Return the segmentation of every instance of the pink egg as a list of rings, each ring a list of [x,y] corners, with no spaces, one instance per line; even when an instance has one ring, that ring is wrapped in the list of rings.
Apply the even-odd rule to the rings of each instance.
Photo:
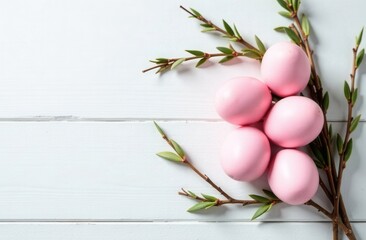
[[[268,138],[276,144],[282,147],[290,148],[294,148],[307,145],[317,137],[321,131],[324,124],[324,117],[321,108],[312,100],[306,97],[298,96],[292,96],[279,100],[271,109],[264,120],[264,131]]]
[[[268,87],[263,83],[255,78],[247,77],[237,77],[228,81],[220,88],[216,94],[215,105],[218,114],[225,120],[233,124],[240,125],[245,125],[257,122],[264,116],[270,105],[272,98]]]
[[[293,149],[285,149],[278,152],[271,161],[268,172],[268,182],[271,189],[276,196],[284,202],[293,205],[298,205],[303,204],[311,199],[315,194],[318,188],[319,180],[319,175],[316,166],[311,158],[305,153],[301,151]]]
[[[233,179],[240,181],[251,181],[261,176],[265,171],[268,165],[270,157],[270,145],[268,139],[262,132],[255,128],[251,127],[242,127],[232,131],[226,138],[223,143],[220,154],[221,158],[221,164],[226,174]]]
[[[310,64],[306,54],[301,48],[294,44],[289,42],[280,42],[270,47],[263,56],[261,67],[261,74],[264,81],[271,90],[277,95],[283,97],[297,94],[305,88],[309,80],[310,74]]]

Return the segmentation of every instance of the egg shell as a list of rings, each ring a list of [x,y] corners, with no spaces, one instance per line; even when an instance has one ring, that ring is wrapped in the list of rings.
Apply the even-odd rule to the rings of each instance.
[[[280,42],[270,47],[266,52],[263,57],[261,65],[261,74],[262,78],[269,88],[277,95],[283,97],[294,95],[298,94],[305,88],[309,80],[311,70],[309,61],[304,51],[298,45],[288,42]]]
[[[306,97],[300,96],[292,96],[280,100],[269,111],[264,120],[264,131],[268,138],[276,144],[282,147],[291,148],[295,148],[307,145],[317,137],[321,131],[324,124],[324,117],[321,109],[316,102]]]
[[[254,123],[262,119],[266,113],[271,103],[272,99],[270,91],[266,85],[257,79],[250,77],[236,77],[223,84],[216,93],[215,104],[217,113],[225,120],[230,123],[237,125],[246,125]]]
[[[272,158],[267,175],[270,188],[277,197],[284,202],[293,205],[298,205],[303,204],[311,199],[315,194],[318,188],[319,180],[319,175],[316,166],[311,158],[304,152],[294,149],[285,149],[280,151]]]
[[[221,165],[225,173],[232,178],[239,181],[251,181],[260,177],[265,171],[268,166],[270,158],[270,146],[269,141],[262,131],[252,127],[242,127],[234,130],[228,134],[223,143],[221,148],[220,155]]]

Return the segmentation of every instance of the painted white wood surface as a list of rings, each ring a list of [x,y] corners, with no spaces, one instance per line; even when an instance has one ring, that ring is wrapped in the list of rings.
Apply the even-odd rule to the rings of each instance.
[[[146,1],[142,0],[67,0],[60,1],[27,0],[3,1],[0,11],[0,117],[5,118],[41,116],[68,116],[94,118],[143,118],[218,119],[212,105],[215,90],[219,84],[229,78],[239,75],[259,76],[258,67],[244,58],[240,65],[210,67],[203,70],[190,70],[186,66],[175,72],[166,74],[160,79],[152,73],[142,75],[141,70],[149,66],[148,60],[156,57],[185,56],[184,49],[200,49],[208,51],[215,51],[215,47],[227,45],[226,41],[208,34],[202,34],[198,24],[179,8],[180,4],[197,8],[215,22],[220,22],[223,17],[230,23],[235,22],[245,37],[252,42],[254,34],[258,34],[268,45],[287,38],[271,29],[289,22],[276,13],[281,9],[276,2],[267,0],[251,1],[171,0]],[[365,3],[361,0],[340,1],[336,3],[331,0],[322,1],[306,0],[303,4],[304,10],[309,13],[312,24],[312,31],[316,33],[315,44],[325,87],[332,92],[330,116],[334,120],[344,119],[345,112],[339,111],[340,106],[345,107],[342,92],[344,79],[349,76],[351,64],[351,49],[354,43],[354,37],[366,22],[362,10]],[[361,110],[366,117],[366,105],[362,104]],[[359,93],[366,93],[364,86]]]
[[[331,239],[331,226],[327,223],[244,223],[240,222],[236,223],[195,223],[178,222],[174,223],[97,223],[77,223],[73,224],[65,223],[38,223],[0,224],[0,234],[3,239],[12,240],[51,240],[118,240],[125,239],[144,240],[149,239],[153,240],[168,239],[184,240],[191,239],[203,240],[208,239],[226,239],[235,240],[250,239],[271,240],[275,239],[318,240],[324,240]],[[355,223],[354,228],[360,238],[366,235],[366,228],[365,223]]]
[[[203,214],[189,214],[185,211],[193,202],[175,194],[182,186],[197,192],[216,193],[187,169],[159,159],[153,153],[167,148],[148,120],[155,119],[165,120],[161,124],[184,146],[195,163],[233,195],[240,197],[256,192],[266,185],[264,180],[251,184],[236,183],[225,176],[218,165],[217,151],[222,138],[231,127],[219,120],[213,108],[213,96],[218,85],[230,77],[241,75],[259,76],[258,64],[247,59],[228,65],[213,65],[204,69],[191,69],[192,63],[159,77],[151,73],[142,75],[141,70],[150,66],[147,60],[156,57],[184,56],[184,49],[198,49],[215,52],[215,47],[227,45],[226,41],[209,34],[201,34],[199,25],[178,8],[180,4],[196,8],[217,23],[224,17],[230,23],[235,22],[244,36],[252,42],[254,34],[259,35],[267,45],[286,39],[271,29],[289,23],[275,13],[281,9],[275,1],[260,0],[256,1],[164,0],[149,1],[139,0],[14,0],[1,2],[0,16],[0,239],[147,239],[224,239],[240,239],[244,237],[262,239],[310,239],[330,239],[330,226],[321,215],[307,207],[277,207],[263,219],[266,223],[251,223],[247,221],[255,210],[236,207],[213,209]],[[360,0],[340,1],[342,2],[307,0],[302,4],[309,15],[316,38],[312,40],[316,47],[325,87],[331,91],[330,120],[344,120],[343,80],[349,75],[351,52],[355,35],[365,23],[363,11],[366,2]],[[363,161],[366,125],[362,123],[356,135],[357,140],[356,149],[346,174],[343,190],[350,216],[360,239],[366,236],[364,222],[366,218],[364,176],[366,167]],[[365,70],[360,73],[360,94],[365,95]],[[360,97],[358,110],[366,116],[364,97]],[[318,196],[317,201],[323,202],[323,196]]]
[[[225,208],[215,208],[205,213],[191,214],[184,211],[195,202],[176,194],[182,186],[198,193],[218,194],[187,168],[161,159],[154,155],[155,152],[169,149],[155,129],[152,122],[99,123],[81,122],[74,123],[62,122],[39,123],[29,122],[1,122],[0,127],[0,177],[0,220],[34,219],[55,220],[89,219],[134,221],[145,220],[186,220],[225,221],[240,220],[248,222],[256,208],[236,206]],[[218,150],[223,137],[231,128],[226,123],[210,122],[162,122],[161,124],[173,138],[183,146],[195,164],[234,196],[246,199],[248,194],[256,192],[266,186],[265,179],[249,184],[233,181],[222,172],[218,157]],[[365,124],[361,124],[355,140],[355,151],[345,175],[343,187],[344,196],[351,220],[366,221],[366,213],[364,187],[364,175],[366,165],[361,156],[365,151],[366,131]],[[312,221],[326,220],[323,216],[307,206],[293,207],[284,205],[276,207],[263,221]]]

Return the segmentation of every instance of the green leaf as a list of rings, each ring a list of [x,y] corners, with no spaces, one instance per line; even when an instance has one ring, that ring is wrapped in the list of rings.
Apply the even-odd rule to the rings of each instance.
[[[218,50],[223,53],[228,54],[232,54],[233,52],[233,50],[229,48],[223,47],[217,47]]]
[[[298,44],[302,41],[301,40],[293,30],[289,28],[285,28],[284,30],[291,40],[297,44]]]
[[[352,94],[352,105],[355,105],[356,102],[358,97],[358,88],[355,88],[354,92]]]
[[[328,92],[326,92],[323,97],[323,104],[322,104],[324,108],[325,111],[327,111],[329,107],[329,96]]]
[[[198,67],[205,63],[208,59],[206,58],[202,58],[197,62],[196,67]]]
[[[223,23],[224,27],[229,35],[234,36],[235,36],[235,35],[233,30],[228,23],[224,20],[223,19]]]
[[[211,202],[214,202],[218,199],[216,197],[201,193],[202,196],[207,200]]]
[[[266,51],[265,45],[263,43],[257,35],[255,35],[255,40],[259,50],[260,50],[261,53],[265,53]]]
[[[187,191],[190,196],[194,198],[198,197],[197,196],[196,194],[188,190],[189,191]]]
[[[212,25],[211,24],[203,23],[205,24],[201,24],[199,25],[205,28],[212,27]]]
[[[235,57],[232,56],[227,56],[223,58],[219,61],[219,63],[223,63],[229,61]]]
[[[320,150],[316,147],[312,147],[311,149],[315,156],[320,162],[324,163],[325,161],[324,157]]]
[[[280,26],[273,29],[276,31],[279,32],[285,32],[285,29],[288,27]]]
[[[292,0],[292,4],[295,11],[297,12],[299,8],[300,2],[300,0]]]
[[[200,32],[209,32],[217,30],[216,29],[212,27],[207,27],[209,28],[205,28]]]
[[[343,149],[343,142],[342,138],[338,133],[336,138],[338,153],[341,154]]]
[[[254,49],[246,49],[242,50],[242,51],[244,55],[244,56],[255,59],[261,59],[262,57],[261,53]]]
[[[350,128],[350,132],[353,132],[357,127],[361,118],[361,114],[359,115],[352,120]]]
[[[346,147],[345,154],[345,161],[348,161],[352,153],[353,143],[352,137],[348,142]]]
[[[356,38],[356,45],[359,46],[362,40],[363,33],[364,29],[364,26],[359,34]]]
[[[306,36],[309,36],[310,32],[310,25],[308,19],[304,14],[301,21],[301,26]]]
[[[196,17],[201,17],[202,16],[199,12],[192,8],[190,8],[190,9]]]
[[[350,98],[350,89],[349,85],[347,81],[345,81],[344,86],[344,93],[345,97],[349,102]]]
[[[187,52],[195,56],[200,57],[202,57],[206,54],[204,52],[196,50],[186,50]]]
[[[158,155],[156,156],[158,156],[164,159],[176,162],[182,162],[182,161],[181,157],[176,154],[172,152],[160,152],[156,154]]]
[[[242,38],[238,30],[237,29],[236,25],[234,23],[234,28],[235,36],[239,39],[241,39]]]
[[[328,133],[330,137],[331,139],[333,135],[333,131],[332,124],[329,124]]]
[[[217,202],[200,202],[194,205],[186,211],[190,212],[193,212],[204,209],[207,209],[217,204],[215,203]]]
[[[291,9],[289,8],[287,3],[283,0],[277,0],[278,3],[285,9],[289,11],[291,11]]]
[[[182,159],[183,158],[185,157],[185,154],[183,150],[179,144],[172,139],[169,139],[172,144],[174,149]]]
[[[253,194],[252,194],[248,196],[252,197],[251,198],[259,202],[263,203],[267,203],[271,200],[265,197]]]
[[[292,16],[290,12],[286,11],[280,11],[277,13],[284,17],[291,19],[292,19]]]
[[[154,121],[153,122],[156,128],[161,135],[162,136],[164,137],[166,134],[165,133],[158,124]]]
[[[356,63],[357,69],[361,64],[364,56],[364,52],[365,50],[363,49],[357,54]]]
[[[177,60],[171,65],[171,69],[173,69],[180,65],[181,64],[185,61],[185,58],[182,58]]]
[[[266,204],[258,208],[256,212],[254,214],[251,220],[255,220],[256,219],[262,215],[270,210],[273,204],[271,202],[270,204]]]
[[[265,193],[263,194],[267,195],[269,198],[273,199],[278,200],[278,198],[272,191],[264,189],[261,190]]]

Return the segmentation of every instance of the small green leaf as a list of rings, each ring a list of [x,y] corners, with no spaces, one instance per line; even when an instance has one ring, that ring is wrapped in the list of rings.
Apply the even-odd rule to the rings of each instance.
[[[212,27],[212,25],[211,24],[203,23],[205,24],[201,24],[199,25],[205,28]]]
[[[292,16],[290,12],[286,11],[280,11],[277,13],[284,17],[291,19],[292,19]]]
[[[185,61],[185,58],[182,58],[177,60],[171,65],[171,69],[173,69],[180,65],[181,64]]]
[[[262,215],[270,210],[273,204],[271,202],[270,204],[266,204],[258,208],[256,212],[254,214],[251,220],[255,220],[256,219]]]
[[[365,50],[363,49],[357,54],[356,63],[357,69],[361,64],[364,56],[364,52]]]
[[[263,194],[267,195],[269,198],[273,199],[278,200],[278,198],[272,191],[264,189],[261,190],[265,193]]]
[[[338,133],[336,138],[338,153],[341,154],[343,149],[343,142],[342,138]]]
[[[198,67],[205,63],[208,59],[206,58],[202,58],[197,62],[196,67]]]
[[[359,115],[352,120],[350,128],[350,132],[353,132],[357,127],[361,118],[361,114]]]
[[[265,53],[266,51],[265,45],[263,43],[257,35],[255,35],[255,40],[259,50],[260,50],[261,53]]]
[[[332,124],[329,124],[328,133],[331,139],[333,136],[333,131]]]
[[[262,57],[261,53],[254,49],[245,49],[241,51],[244,53],[244,56],[255,59],[261,59]]]
[[[229,35],[234,36],[235,36],[235,35],[233,30],[228,23],[224,20],[223,19],[223,23],[224,27]]]
[[[279,32],[285,32],[285,29],[288,27],[280,26],[273,29],[276,31]]]
[[[285,9],[289,11],[291,11],[291,9],[289,8],[287,3],[283,0],[277,0],[278,3]]]
[[[359,34],[356,38],[356,45],[359,46],[362,40],[363,33],[364,29],[364,26]]]
[[[233,52],[233,50],[229,48],[223,47],[217,47],[218,50],[223,53],[228,54],[232,54]]]
[[[193,212],[204,209],[207,209],[211,207],[216,205],[216,202],[200,202],[194,205],[186,211],[190,212]]]
[[[204,52],[196,50],[186,50],[187,52],[195,56],[200,57],[202,57],[206,54]]]
[[[223,63],[229,61],[235,57],[232,56],[227,56],[223,58],[219,61],[219,63]]]
[[[297,12],[299,8],[300,2],[300,0],[292,0],[292,4],[295,11]]]
[[[345,154],[345,161],[348,161],[352,153],[353,143],[352,137],[348,142],[346,147]]]
[[[172,152],[161,152],[157,153],[158,156],[164,159],[176,162],[182,162],[182,161],[181,157],[176,154]]]
[[[352,105],[355,105],[356,102],[358,97],[358,88],[355,88],[354,92],[352,94]]]
[[[214,202],[218,199],[216,197],[201,193],[202,196],[207,200],[211,202]]]
[[[350,98],[350,93],[351,95],[350,90],[350,89],[349,85],[347,81],[345,81],[344,86],[344,93],[345,97],[349,102]]]
[[[267,203],[271,200],[265,197],[253,194],[252,194],[248,196],[252,197],[251,198],[259,202],[263,203]]]
[[[205,28],[200,32],[209,32],[217,30],[216,29],[212,27],[207,27],[209,28]]]
[[[190,9],[196,17],[201,17],[202,16],[199,12],[192,8],[190,8]]]
[[[236,25],[235,24],[233,25],[234,27],[235,36],[239,39],[241,39],[242,38],[238,30],[237,29]]]
[[[190,196],[194,198],[198,197],[197,196],[196,194],[188,190],[189,191],[187,191]]]
[[[289,28],[286,28],[284,29],[286,33],[292,41],[296,43],[296,44],[300,44],[301,40],[293,30]]]
[[[166,135],[159,125],[154,121],[153,122],[156,128],[161,135],[162,136],[164,137]]]
[[[184,158],[185,156],[185,154],[183,150],[179,144],[172,139],[169,139],[172,144],[174,149],[181,158]]]
[[[304,14],[301,21],[301,26],[306,36],[309,36],[310,32],[310,25],[308,19]]]
[[[320,162],[324,163],[325,161],[324,157],[321,151],[316,147],[312,147],[311,149],[315,156]]]
[[[323,104],[322,104],[325,111],[327,111],[329,107],[329,96],[328,92],[326,92],[323,97]]]

